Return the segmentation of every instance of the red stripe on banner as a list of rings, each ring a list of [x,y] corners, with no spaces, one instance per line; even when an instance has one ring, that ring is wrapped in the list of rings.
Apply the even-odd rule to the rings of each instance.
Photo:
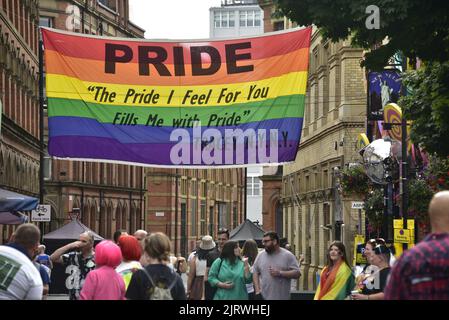
[[[265,59],[269,57],[281,55],[303,48],[308,48],[310,44],[311,26],[304,29],[255,37],[227,40],[202,40],[186,42],[156,42],[139,38],[138,41],[120,40],[113,38],[87,36],[80,34],[57,31],[53,29],[41,28],[45,49],[53,50],[67,56],[95,60],[105,61],[105,48],[108,44],[111,53],[118,57],[122,57],[127,53],[132,55],[130,62],[137,63],[139,59],[139,46],[141,51],[140,55],[152,58],[166,56],[162,63],[171,64],[180,63],[191,64],[191,54],[196,51],[202,51],[201,56],[202,63],[209,63],[210,57],[209,52],[220,57],[221,63],[227,62],[226,54],[231,55],[251,54],[251,58],[242,59],[238,62],[243,62],[258,59]]]

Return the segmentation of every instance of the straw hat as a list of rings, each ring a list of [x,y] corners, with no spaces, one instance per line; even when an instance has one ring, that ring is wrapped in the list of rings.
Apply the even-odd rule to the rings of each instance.
[[[216,245],[211,236],[207,235],[202,237],[201,242],[199,246],[200,249],[206,250],[210,250],[214,248],[215,248]]]

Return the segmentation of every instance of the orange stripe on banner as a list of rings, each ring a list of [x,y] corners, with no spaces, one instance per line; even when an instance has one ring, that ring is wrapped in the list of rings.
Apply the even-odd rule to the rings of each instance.
[[[53,74],[65,75],[85,81],[108,83],[146,85],[156,85],[160,86],[169,85],[192,85],[241,83],[251,81],[256,81],[268,78],[277,77],[288,73],[300,71],[307,71],[308,61],[308,48],[304,48],[287,54],[282,56],[278,56],[257,60],[253,60],[254,71],[236,74],[227,74],[226,66],[222,66],[215,74],[208,76],[191,76],[190,65],[185,66],[186,76],[160,76],[154,66],[150,65],[150,76],[139,76],[139,67],[137,63],[117,64],[115,74],[108,74],[104,72],[104,63],[96,60],[90,60],[63,56],[52,50],[46,50],[46,73]],[[174,65],[166,65],[172,75],[174,73]]]
[[[251,59],[265,59],[269,57],[285,54],[303,48],[308,48],[310,45],[311,28],[290,31],[245,38],[239,38],[228,40],[215,40],[211,39],[176,41],[154,41],[143,39],[128,40],[108,37],[88,36],[81,34],[67,32],[63,32],[52,29],[43,28],[42,32],[45,50],[52,50],[57,51],[67,56],[101,61],[105,60],[105,50],[106,44],[126,46],[130,48],[132,52],[132,58],[130,62],[138,63],[138,47],[152,46],[159,47],[166,51],[167,56],[163,63],[170,64],[174,64],[174,58],[173,47],[179,47],[183,48],[184,64],[191,64],[191,47],[206,46],[210,46],[216,49],[220,55],[221,63],[226,63],[226,46],[238,44],[250,43],[250,48],[236,49],[235,54],[243,54],[247,53],[251,54]],[[207,62],[208,54],[202,54],[202,61]],[[123,52],[119,51],[117,55],[122,56]],[[150,53],[153,57],[155,53]],[[241,60],[244,62],[251,60]]]

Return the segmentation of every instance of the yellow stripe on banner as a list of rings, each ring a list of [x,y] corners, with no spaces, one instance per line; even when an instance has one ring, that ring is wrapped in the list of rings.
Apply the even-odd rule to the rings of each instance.
[[[47,97],[82,100],[89,102],[109,105],[150,106],[168,107],[191,106],[199,107],[204,106],[224,106],[239,103],[247,103],[296,94],[305,94],[307,77],[307,71],[300,71],[258,81],[232,84],[195,86],[155,86],[125,85],[82,81],[77,78],[47,73],[46,78]]]

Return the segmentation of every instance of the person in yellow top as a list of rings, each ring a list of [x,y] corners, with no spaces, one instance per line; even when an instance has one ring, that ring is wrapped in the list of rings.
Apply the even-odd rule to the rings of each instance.
[[[320,276],[320,282],[314,297],[314,300],[343,300],[351,294],[351,291],[355,284],[354,277],[351,269],[347,261],[346,251],[343,243],[339,241],[335,241],[329,246],[327,257],[327,264],[323,269]]]

